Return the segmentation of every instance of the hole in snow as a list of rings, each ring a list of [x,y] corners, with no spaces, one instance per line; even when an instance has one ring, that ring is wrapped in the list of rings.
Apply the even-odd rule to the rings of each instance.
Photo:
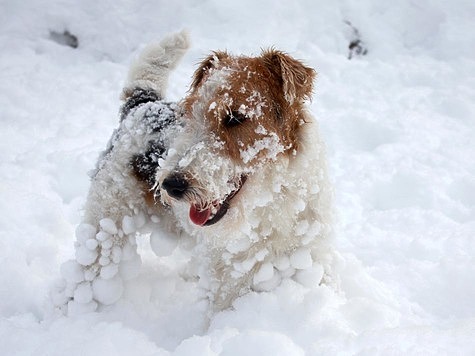
[[[50,39],[57,43],[61,45],[68,46],[73,48],[77,48],[79,44],[78,42],[78,38],[67,30],[66,30],[61,33],[56,31],[50,31]]]

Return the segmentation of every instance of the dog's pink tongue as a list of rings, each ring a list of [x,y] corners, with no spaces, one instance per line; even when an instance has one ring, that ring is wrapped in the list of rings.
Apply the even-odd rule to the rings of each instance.
[[[202,226],[206,223],[209,218],[211,214],[211,209],[201,210],[194,205],[192,204],[190,208],[189,215],[192,222],[197,225]]]

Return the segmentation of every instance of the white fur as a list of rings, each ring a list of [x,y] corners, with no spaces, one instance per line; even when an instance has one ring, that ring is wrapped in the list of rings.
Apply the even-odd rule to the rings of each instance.
[[[231,206],[226,215],[215,225],[202,227],[192,224],[189,217],[190,201],[175,201],[169,198],[165,190],[160,190],[164,201],[171,205],[179,223],[197,241],[196,254],[201,261],[200,282],[209,292],[214,311],[229,307],[233,300],[250,289],[265,290],[277,285],[281,279],[293,276],[297,270],[311,268],[313,264],[321,265],[325,272],[324,277],[327,283],[331,283],[333,252],[331,238],[331,208],[332,192],[327,175],[324,145],[320,138],[317,124],[307,112],[302,123],[299,150],[289,157],[282,153],[284,149],[276,133],[267,131],[262,125],[256,132],[259,138],[249,147],[243,147],[241,151],[242,164],[237,164],[226,155],[225,146],[209,128],[204,118],[207,111],[215,109],[202,104],[211,102],[217,90],[227,86],[229,67],[220,70],[212,71],[206,81],[198,90],[199,101],[194,103],[191,114],[183,131],[173,143],[170,150],[157,175],[157,180],[160,184],[171,172],[178,172],[193,177],[193,199],[202,202],[202,206],[225,197],[236,188],[236,178],[244,174],[248,177],[241,190],[232,200]],[[279,262],[283,259],[298,261],[284,269]],[[256,155],[265,152],[265,158],[256,163],[248,164]],[[255,100],[256,94],[251,92],[251,100]],[[299,249],[309,252],[304,256]],[[311,262],[309,267],[305,259]]]

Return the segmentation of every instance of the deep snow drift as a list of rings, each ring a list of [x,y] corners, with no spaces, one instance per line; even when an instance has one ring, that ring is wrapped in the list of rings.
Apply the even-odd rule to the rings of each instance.
[[[473,28],[475,5],[470,2],[420,1],[385,2],[375,1],[329,3],[321,1],[282,2],[164,1],[49,1],[41,2],[4,0],[0,5],[0,136],[0,258],[3,268],[0,277],[0,348],[6,355],[151,355],[456,354],[475,353],[475,144],[475,35]],[[258,54],[260,49],[274,45],[305,61],[319,72],[312,107],[326,141],[338,216],[336,245],[343,258],[341,265],[342,292],[338,294],[326,287],[307,287],[288,281],[272,292],[252,293],[238,299],[231,310],[221,312],[208,321],[197,286],[174,273],[187,257],[177,254],[159,259],[152,251],[147,235],[137,239],[143,263],[139,276],[126,284],[124,299],[100,312],[67,318],[55,313],[48,295],[59,276],[59,265],[74,256],[73,239],[89,185],[88,174],[118,122],[119,95],[132,57],[148,42],[185,27],[192,34],[192,47],[171,79],[167,96],[177,101],[185,92],[196,63],[213,49],[226,49],[234,53]],[[349,45],[359,37],[368,54],[349,57]]]

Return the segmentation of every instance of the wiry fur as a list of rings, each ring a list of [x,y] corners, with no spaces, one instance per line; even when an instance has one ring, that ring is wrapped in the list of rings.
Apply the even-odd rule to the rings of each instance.
[[[281,278],[302,274],[300,270],[323,268],[325,281],[331,281],[331,263],[333,256],[330,240],[331,230],[331,190],[327,177],[323,143],[319,139],[317,124],[305,108],[304,100],[311,96],[315,72],[283,52],[268,49],[258,57],[232,56],[225,52],[215,52],[205,59],[195,73],[190,93],[183,102],[183,131],[173,143],[165,160],[157,172],[157,181],[163,201],[170,205],[185,231],[197,239],[201,257],[206,256],[207,269],[200,277],[208,290],[215,309],[226,308],[237,297],[251,288],[262,290],[277,285]],[[193,209],[204,211],[224,201],[230,205],[226,214],[216,223],[210,226],[198,226],[189,221]],[[168,178],[178,176],[185,180],[187,187],[183,196],[175,197],[169,195]],[[230,114],[238,116],[243,120],[226,127]],[[300,263],[299,258],[310,260],[309,266]],[[229,196],[236,194],[228,203]]]
[[[101,156],[93,178],[83,223],[78,230],[77,262],[72,268],[81,272],[77,274],[66,273],[65,297],[70,310],[95,309],[98,304],[111,304],[120,297],[123,278],[130,278],[121,266],[136,260],[135,233],[143,224],[144,216],[154,215],[159,217],[161,227],[176,237],[186,236],[195,240],[195,271],[212,304],[212,311],[229,307],[234,299],[251,289],[267,290],[277,286],[284,277],[321,283],[332,281],[331,212],[331,190],[327,177],[324,147],[319,137],[317,125],[305,107],[305,100],[311,97],[315,71],[286,54],[273,49],[265,51],[258,57],[232,56],[225,52],[214,52],[202,62],[195,73],[189,94],[178,106],[163,101],[168,76],[188,46],[187,36],[182,33],[167,38],[159,44],[147,47],[131,68],[122,97],[124,101],[120,127],[114,134],[105,153]],[[104,288],[118,289],[113,298],[105,297]],[[91,298],[85,298],[79,288],[91,288]]]

